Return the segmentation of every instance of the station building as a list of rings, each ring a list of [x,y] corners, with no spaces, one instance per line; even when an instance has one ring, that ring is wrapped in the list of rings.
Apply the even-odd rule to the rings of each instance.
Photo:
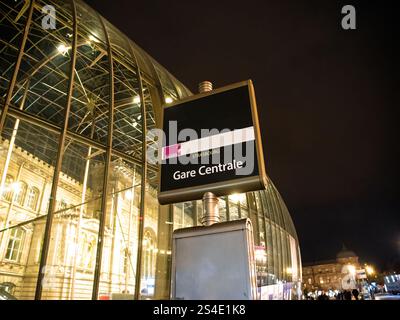
[[[327,292],[332,291],[340,291],[353,289],[357,286],[356,271],[362,269],[362,265],[359,261],[359,258],[354,251],[350,250],[344,246],[337,254],[335,260],[318,261],[310,263],[304,263],[302,272],[304,279],[302,288],[308,292],[323,291]]]
[[[168,299],[170,294],[171,242],[172,232],[176,229],[200,224],[202,202],[196,201],[160,206],[157,200],[158,168],[146,161],[146,151],[155,142],[144,138],[149,129],[160,127],[161,105],[192,95],[191,91],[132,41],[81,0],[61,1],[42,1],[6,0],[0,2],[0,112],[0,288],[19,299]],[[291,217],[275,185],[269,180],[265,190],[221,197],[219,201],[222,221],[250,217],[254,229],[259,293],[268,298],[285,299],[295,298],[301,286],[301,264],[299,243]],[[43,9],[46,5],[55,8],[56,24],[54,29],[48,24]]]

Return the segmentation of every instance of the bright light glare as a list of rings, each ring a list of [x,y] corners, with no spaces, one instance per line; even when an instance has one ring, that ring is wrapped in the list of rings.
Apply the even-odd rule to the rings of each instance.
[[[373,267],[369,266],[366,266],[366,270],[367,274],[371,275],[374,274],[374,270]]]
[[[11,184],[11,188],[14,193],[18,193],[20,190],[20,184],[18,182],[14,182]]]
[[[244,203],[246,200],[246,195],[242,193],[243,194],[233,194],[229,196],[229,199],[235,203],[242,202],[240,203]]]
[[[168,105],[169,104],[173,102],[173,99],[170,97],[166,97],[165,101]]]
[[[351,265],[349,265],[348,268],[350,274],[354,276],[356,272],[356,270],[355,266]]]
[[[256,249],[255,252],[255,256],[256,260],[263,260],[263,259],[265,255],[265,251],[261,249]]]
[[[61,44],[59,45],[58,45],[57,49],[60,54],[65,55],[68,51],[71,48],[64,45],[66,44]]]
[[[139,96],[135,96],[133,99],[133,103],[138,104],[140,103],[140,97]]]
[[[133,196],[132,192],[133,191],[130,190],[126,191],[126,198],[129,200],[131,200]]]
[[[93,42],[97,42],[96,43],[100,41],[94,36],[93,35],[89,35],[89,40]]]

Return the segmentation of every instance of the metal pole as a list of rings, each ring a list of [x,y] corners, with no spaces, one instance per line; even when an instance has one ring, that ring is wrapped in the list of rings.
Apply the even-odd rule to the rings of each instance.
[[[16,137],[18,130],[20,119],[16,118],[11,138],[10,137],[9,144],[6,159],[4,164],[3,171],[0,184],[0,197],[3,193],[4,187],[7,174],[15,142]],[[25,89],[24,91],[19,110],[23,110],[28,92],[30,82],[29,79],[28,79],[25,85]]]
[[[142,252],[142,248],[144,232],[144,222],[146,206],[146,186],[148,165],[147,160],[147,143],[146,139],[147,133],[147,120],[146,113],[147,107],[145,101],[142,77],[142,74],[137,57],[136,56],[132,44],[129,39],[126,39],[129,46],[131,55],[134,60],[136,64],[136,69],[137,77],[139,88],[139,94],[141,110],[142,132],[142,144],[141,167],[141,182],[140,205],[138,220],[138,242],[136,266],[135,286],[134,293],[134,299],[136,300],[140,299],[141,271]],[[155,69],[154,71],[156,76]]]
[[[220,221],[219,213],[218,200],[219,202],[218,197],[214,194],[210,192],[206,192],[203,197],[203,214],[202,219],[201,221],[203,225],[208,226],[209,226]]]
[[[101,214],[99,224],[99,231],[98,235],[96,259],[92,295],[92,300],[97,300],[98,298],[100,283],[102,258],[104,239],[107,208],[107,200],[109,187],[108,185],[109,181],[110,165],[112,158],[111,151],[112,153],[112,143],[114,119],[114,85],[113,81],[114,79],[113,56],[110,38],[106,27],[102,17],[98,13],[98,18],[102,26],[106,42],[108,52],[109,72],[109,104],[108,108],[109,116],[108,122],[107,143],[105,159],[105,165],[103,179],[103,191],[101,203]]]
[[[126,252],[128,262],[129,260],[129,265],[130,266],[126,265],[125,276],[125,292],[127,295],[128,291],[129,281],[130,274],[131,248],[130,249],[131,241],[131,226],[133,218],[132,218],[134,202],[135,195],[136,171],[136,167],[134,164],[133,174],[132,187],[130,203],[129,211],[128,228],[128,238],[126,248]]]
[[[140,68],[137,69],[138,74],[141,108],[142,130],[142,161],[141,184],[141,199],[139,216],[138,243],[138,249],[136,271],[135,288],[135,292],[134,297],[136,300],[140,299],[140,295],[141,275],[142,275],[141,268],[142,254],[143,248],[144,224],[146,205],[146,192],[147,170],[147,143],[146,139],[147,131],[147,126],[146,107],[143,90],[143,86],[142,81],[140,75]]]
[[[7,114],[16,81],[24,51],[25,46],[29,31],[32,19],[32,15],[34,6],[34,0],[30,1],[29,11],[27,19],[22,37],[20,46],[12,77],[9,83],[9,85],[5,99],[5,101],[2,112],[0,118],[0,135],[1,135],[6,119]]]
[[[23,190],[17,191],[11,190],[11,198],[10,202],[5,219],[4,224],[4,228],[7,228],[12,212],[15,200],[18,195],[18,193],[22,191]],[[3,260],[6,253],[6,241],[4,241],[4,247],[3,244],[3,240],[6,240],[7,238],[4,239],[4,235],[9,233],[11,231],[9,230],[2,232],[1,235],[0,248],[1,260]],[[23,167],[24,169],[25,162],[23,162],[19,167],[16,179],[13,183],[18,184],[20,183],[20,178]]]
[[[203,215],[201,219],[201,223],[205,226],[209,226],[215,223],[220,222],[219,209],[219,202],[218,197],[214,194],[210,192],[206,192],[203,196]],[[212,91],[213,87],[212,83],[209,81],[204,81],[199,84],[199,92],[202,93]]]
[[[12,154],[14,147],[16,137],[18,130],[20,119],[16,119],[15,122],[11,138],[9,142],[9,144],[6,159],[3,170],[3,173],[1,178],[0,189],[0,198],[3,194],[3,192],[5,183]],[[25,103],[30,81],[28,79],[25,85],[25,88],[23,97],[21,101],[20,109],[21,111],[24,107]],[[8,212],[4,221],[3,225],[3,229],[7,228],[9,220],[9,212]],[[2,242],[4,233],[0,232],[0,249]],[[12,194],[11,204],[12,203],[13,203],[14,194]],[[19,180],[19,178],[16,179]]]
[[[74,251],[75,253],[73,259],[72,275],[70,295],[73,300],[75,297],[75,285],[76,279],[77,263],[77,259],[79,252],[79,244],[83,215],[84,207],[83,203],[85,203],[87,187],[88,176],[90,164],[90,159],[91,155],[92,147],[89,147],[87,157],[85,168],[84,178],[83,183],[83,187],[81,199],[80,213],[79,214],[78,223],[75,235],[74,244]]]
[[[43,288],[42,284],[45,274],[45,270],[50,246],[51,232],[55,208],[56,208],[56,197],[64,152],[65,141],[67,133],[69,115],[71,104],[71,98],[73,93],[74,81],[74,73],[76,61],[77,45],[77,27],[75,2],[72,0],[71,4],[73,12],[73,34],[70,64],[68,87],[66,102],[63,115],[63,125],[59,137],[57,155],[56,164],[55,162],[49,205],[48,213],[46,220],[45,229],[43,239],[43,243],[37,281],[36,285],[35,300],[40,300],[42,296],[42,292]]]

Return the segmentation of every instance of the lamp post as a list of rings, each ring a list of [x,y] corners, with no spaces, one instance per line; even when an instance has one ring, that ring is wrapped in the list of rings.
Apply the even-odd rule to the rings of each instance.
[[[371,291],[369,286],[371,281],[370,282],[370,277],[371,277],[375,274],[375,270],[374,269],[371,265],[365,264],[365,267],[367,278],[368,292],[373,300],[374,296],[374,292],[372,289]]]

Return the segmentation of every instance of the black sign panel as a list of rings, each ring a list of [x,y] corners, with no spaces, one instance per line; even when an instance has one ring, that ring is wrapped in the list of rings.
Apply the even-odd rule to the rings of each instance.
[[[190,97],[175,104],[164,108],[163,121],[163,130],[165,135],[162,143],[161,158],[162,162],[158,201],[162,204],[200,199],[205,192],[209,191],[219,196],[239,192],[243,192],[261,189],[264,185],[265,173],[255,100],[253,87],[251,81],[246,81],[209,92]]]

